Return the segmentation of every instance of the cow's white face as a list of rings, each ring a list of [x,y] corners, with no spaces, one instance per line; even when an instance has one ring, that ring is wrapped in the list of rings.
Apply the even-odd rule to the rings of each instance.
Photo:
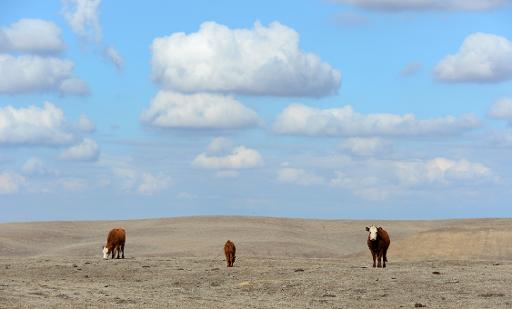
[[[377,226],[376,228],[373,224],[372,226],[370,226],[368,230],[369,232],[369,237],[371,241],[373,241],[377,239]]]
[[[103,254],[103,258],[106,259],[108,259],[108,252],[109,254],[108,249],[107,247],[103,247],[103,252],[102,250]]]

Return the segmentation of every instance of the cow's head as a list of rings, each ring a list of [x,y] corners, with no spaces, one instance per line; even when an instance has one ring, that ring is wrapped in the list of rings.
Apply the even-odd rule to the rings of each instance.
[[[369,238],[372,242],[373,241],[377,239],[377,234],[378,228],[376,226],[372,225],[370,227],[366,227],[366,231],[370,232],[369,233]]]
[[[103,258],[105,259],[109,259],[108,258],[110,252],[109,248],[107,246],[103,246],[103,251],[102,249],[103,254]]]

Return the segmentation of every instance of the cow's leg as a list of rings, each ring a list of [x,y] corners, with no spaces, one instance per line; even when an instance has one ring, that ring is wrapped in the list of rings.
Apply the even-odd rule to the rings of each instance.
[[[115,255],[115,247],[112,247],[112,249],[111,253],[112,257],[110,258],[114,259]]]
[[[117,247],[116,245],[117,253],[117,259],[120,259],[121,251],[120,245],[118,245]]]
[[[387,249],[388,248],[384,249],[383,256],[383,268],[387,267],[386,266],[387,258]]]
[[[373,263],[373,267],[376,267],[376,252],[375,254],[372,250],[371,254],[372,252]]]
[[[380,268],[382,267],[381,263],[383,252],[382,254],[382,250],[379,250],[378,254],[377,255],[377,267]]]
[[[125,257],[124,252],[124,243],[121,247],[122,253],[122,259],[126,258]]]

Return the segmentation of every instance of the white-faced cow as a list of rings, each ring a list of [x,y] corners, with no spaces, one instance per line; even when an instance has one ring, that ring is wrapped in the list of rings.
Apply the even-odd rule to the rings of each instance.
[[[124,260],[124,250],[126,238],[126,231],[122,228],[114,228],[109,232],[106,245],[103,248],[103,258],[108,260],[108,257],[111,253],[112,259],[114,258],[116,251],[118,260],[121,256]]]
[[[387,232],[381,227],[377,227],[373,225],[365,228],[369,233],[367,241],[367,244],[372,255],[373,261],[373,267],[386,267],[387,257],[387,251],[390,244],[390,238]],[[380,263],[382,259],[382,264]],[[377,260],[377,265],[375,264]]]

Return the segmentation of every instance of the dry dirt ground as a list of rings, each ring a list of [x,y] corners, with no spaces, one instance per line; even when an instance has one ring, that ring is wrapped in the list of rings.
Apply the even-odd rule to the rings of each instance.
[[[444,221],[375,221],[389,231],[392,241],[388,254],[389,260],[387,269],[371,268],[371,258],[365,243],[367,234],[363,227],[374,222],[362,221],[235,217],[189,217],[185,218],[106,222],[55,222],[0,224],[0,308],[263,308],[412,308],[425,306],[429,308],[512,308],[512,244],[511,219],[450,220]],[[126,260],[101,260],[101,248],[109,229],[120,225],[127,230]],[[228,238],[237,244],[237,258],[234,268],[226,268],[222,248]]]

